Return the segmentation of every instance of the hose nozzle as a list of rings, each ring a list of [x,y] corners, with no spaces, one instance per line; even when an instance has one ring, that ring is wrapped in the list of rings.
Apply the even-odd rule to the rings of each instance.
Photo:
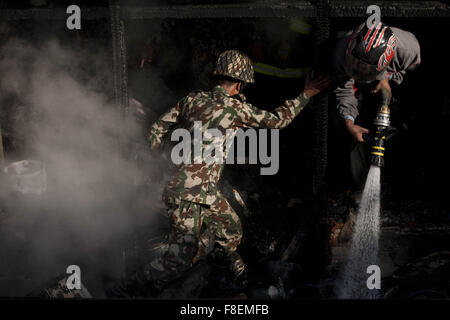
[[[371,150],[371,163],[376,166],[383,167],[384,165],[384,158],[386,134],[387,130],[390,125],[390,110],[388,106],[388,100],[385,96],[384,92],[382,90],[383,97],[383,101],[382,105],[376,115],[374,122],[375,129],[375,133]]]

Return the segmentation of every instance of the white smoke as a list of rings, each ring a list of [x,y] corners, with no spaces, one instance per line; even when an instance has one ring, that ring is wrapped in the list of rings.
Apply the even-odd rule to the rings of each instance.
[[[19,296],[63,272],[69,264],[81,264],[82,280],[91,291],[101,290],[101,275],[119,276],[123,271],[118,244],[132,233],[135,227],[151,223],[157,210],[161,209],[160,196],[160,185],[149,186],[143,201],[133,205],[134,183],[143,181],[148,171],[138,168],[130,155],[123,156],[119,153],[118,142],[119,125],[125,142],[145,142],[140,127],[134,121],[120,122],[118,107],[109,102],[104,92],[111,84],[109,54],[92,54],[72,51],[62,47],[53,40],[37,47],[17,39],[8,42],[2,49],[0,63],[0,96],[14,95],[19,104],[34,115],[29,122],[13,129],[23,134],[28,156],[44,162],[48,177],[47,194],[30,202],[22,197],[7,197],[2,205],[10,208],[10,222],[1,237],[14,248],[22,248],[24,257],[28,260],[28,269],[20,271],[14,267],[14,259],[8,260],[8,252],[1,259],[0,272],[9,269],[30,278],[29,284],[21,287],[10,287],[0,286],[0,296],[8,295]],[[16,242],[18,231],[22,240],[22,246]]]

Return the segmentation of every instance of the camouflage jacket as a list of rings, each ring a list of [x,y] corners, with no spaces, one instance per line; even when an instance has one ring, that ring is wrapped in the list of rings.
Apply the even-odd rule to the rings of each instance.
[[[194,91],[181,100],[172,108],[160,117],[152,126],[149,133],[149,139],[152,149],[159,147],[165,134],[176,127],[182,127],[192,132],[194,128],[194,121],[201,121],[203,134],[209,129],[219,129],[225,138],[225,129],[251,128],[265,128],[272,129],[283,128],[289,124],[310,101],[302,92],[297,98],[286,101],[272,112],[261,110],[237,97],[232,97],[221,86],[215,86],[212,91]],[[224,164],[220,162],[207,163],[201,159],[199,164],[193,161],[189,164],[181,163],[166,189],[166,195],[193,202],[209,205],[213,204],[217,199],[217,184],[220,178]],[[202,152],[210,142],[206,140],[202,142]],[[224,138],[221,146],[226,146]],[[227,156],[224,151],[223,156],[225,160]]]

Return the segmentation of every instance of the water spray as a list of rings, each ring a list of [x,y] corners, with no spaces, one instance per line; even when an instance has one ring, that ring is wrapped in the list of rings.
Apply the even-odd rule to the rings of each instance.
[[[388,106],[390,97],[389,92],[385,89],[381,89],[382,102],[374,120],[375,132],[373,136],[365,135],[365,140],[372,144],[371,153],[371,166],[368,173],[367,178],[359,207],[346,265],[343,270],[342,276],[342,280],[339,284],[338,291],[338,297],[342,299],[375,299],[379,297],[379,287],[370,288],[367,284],[367,270],[368,266],[379,265],[378,253],[379,247],[380,223],[380,209],[381,169],[384,165],[385,141],[389,139],[396,131],[390,124],[390,110]]]

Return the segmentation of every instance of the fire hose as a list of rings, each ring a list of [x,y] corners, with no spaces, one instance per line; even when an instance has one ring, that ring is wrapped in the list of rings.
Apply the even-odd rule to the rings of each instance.
[[[365,141],[371,143],[371,155],[370,160],[372,165],[375,165],[380,167],[384,167],[385,143],[388,139],[394,135],[398,131],[394,127],[390,126],[390,110],[389,106],[390,98],[390,94],[387,89],[381,89],[381,105],[375,117],[374,121],[374,125],[375,129],[373,137],[367,134],[364,134],[363,137]]]

